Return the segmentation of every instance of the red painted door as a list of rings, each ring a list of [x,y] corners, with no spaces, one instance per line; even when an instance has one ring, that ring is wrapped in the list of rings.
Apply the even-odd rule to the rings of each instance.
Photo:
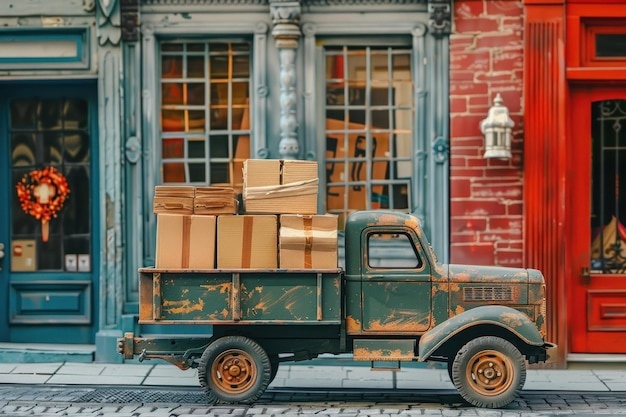
[[[573,353],[626,353],[626,226],[626,137],[626,85],[605,87],[577,87],[572,89],[570,113],[567,118],[569,125],[568,141],[570,194],[568,200],[568,252],[571,256],[567,287],[569,294],[568,313],[569,351]]]

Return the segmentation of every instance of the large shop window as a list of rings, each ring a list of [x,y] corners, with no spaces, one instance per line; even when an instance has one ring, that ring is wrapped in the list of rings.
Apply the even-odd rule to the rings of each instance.
[[[90,124],[87,101],[82,99],[14,99],[10,105],[10,126],[12,182],[16,189],[12,204],[12,271],[18,272],[33,271],[91,271],[91,256],[90,165]]]
[[[251,48],[248,42],[234,42],[215,41],[211,42],[165,42],[161,44],[161,163],[162,183],[208,184],[218,186],[231,186],[240,191],[242,183],[242,162],[250,156],[250,66]]]
[[[364,209],[388,209],[409,212],[410,208],[413,165],[413,126],[415,107],[413,99],[413,82],[411,74],[411,49],[407,47],[340,46],[326,46],[324,50],[326,67],[325,78],[326,203],[326,211],[339,215],[342,220],[352,211]]]

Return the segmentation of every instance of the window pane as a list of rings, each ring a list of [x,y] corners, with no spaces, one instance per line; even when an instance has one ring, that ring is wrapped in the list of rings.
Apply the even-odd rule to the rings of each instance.
[[[595,34],[596,48],[596,56],[605,58],[626,57],[626,34]]]
[[[205,76],[204,66],[205,58],[202,56],[189,56],[187,59],[187,76],[190,78],[204,78]]]
[[[11,129],[36,129],[38,109],[37,109],[39,102],[34,100],[14,100],[11,104]]]
[[[234,57],[233,58],[233,78],[249,78],[250,72],[250,64],[249,55],[239,55]]]
[[[368,237],[368,262],[370,267],[375,268],[401,268],[418,269],[422,267],[422,262],[415,252],[413,244],[409,237],[405,234],[398,234],[384,233],[382,234],[370,234]]]
[[[161,77],[165,79],[174,78],[182,78],[183,75],[182,70],[183,70],[182,59],[180,56],[163,56],[161,64]]]
[[[184,158],[184,139],[180,138],[164,138],[162,141],[162,159],[180,158]]]
[[[195,105],[203,105],[205,102],[205,85],[198,83],[188,83],[188,96],[186,104]]]
[[[224,79],[228,78],[229,73],[228,69],[229,63],[228,56],[212,56],[210,59],[210,79]]]
[[[188,154],[189,158],[205,158],[205,137],[193,137],[188,139]]]

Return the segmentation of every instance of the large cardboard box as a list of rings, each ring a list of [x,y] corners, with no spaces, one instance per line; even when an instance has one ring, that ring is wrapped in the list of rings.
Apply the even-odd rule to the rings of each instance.
[[[319,183],[317,162],[313,161],[281,160],[257,160],[249,159],[244,162],[243,179],[243,198],[245,214],[313,214],[317,213],[317,206]]]
[[[217,268],[222,269],[261,268],[277,268],[278,262],[278,231],[277,216],[271,215],[238,215],[236,216],[219,216],[217,223]]]
[[[337,255],[337,234],[338,220],[336,215],[280,215],[279,248],[279,262],[280,268],[331,269],[336,269],[338,264]]]
[[[182,268],[215,269],[216,216],[198,215],[158,214],[157,219],[157,234],[155,268]]]
[[[194,214],[212,215],[223,214],[236,214],[238,210],[238,200],[234,189],[226,187],[197,187],[195,191],[194,206]]]
[[[194,206],[195,186],[156,186],[153,204],[153,212],[159,214],[159,213],[180,214],[193,214]]]

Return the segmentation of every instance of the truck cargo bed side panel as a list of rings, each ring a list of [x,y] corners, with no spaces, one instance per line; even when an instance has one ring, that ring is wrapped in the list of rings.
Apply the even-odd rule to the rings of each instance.
[[[183,272],[150,270],[141,271],[140,284],[140,323],[183,323],[216,324],[228,322],[235,323],[276,323],[285,322],[338,324],[341,318],[340,303],[341,272],[297,271],[282,270],[278,271],[221,271]]]

